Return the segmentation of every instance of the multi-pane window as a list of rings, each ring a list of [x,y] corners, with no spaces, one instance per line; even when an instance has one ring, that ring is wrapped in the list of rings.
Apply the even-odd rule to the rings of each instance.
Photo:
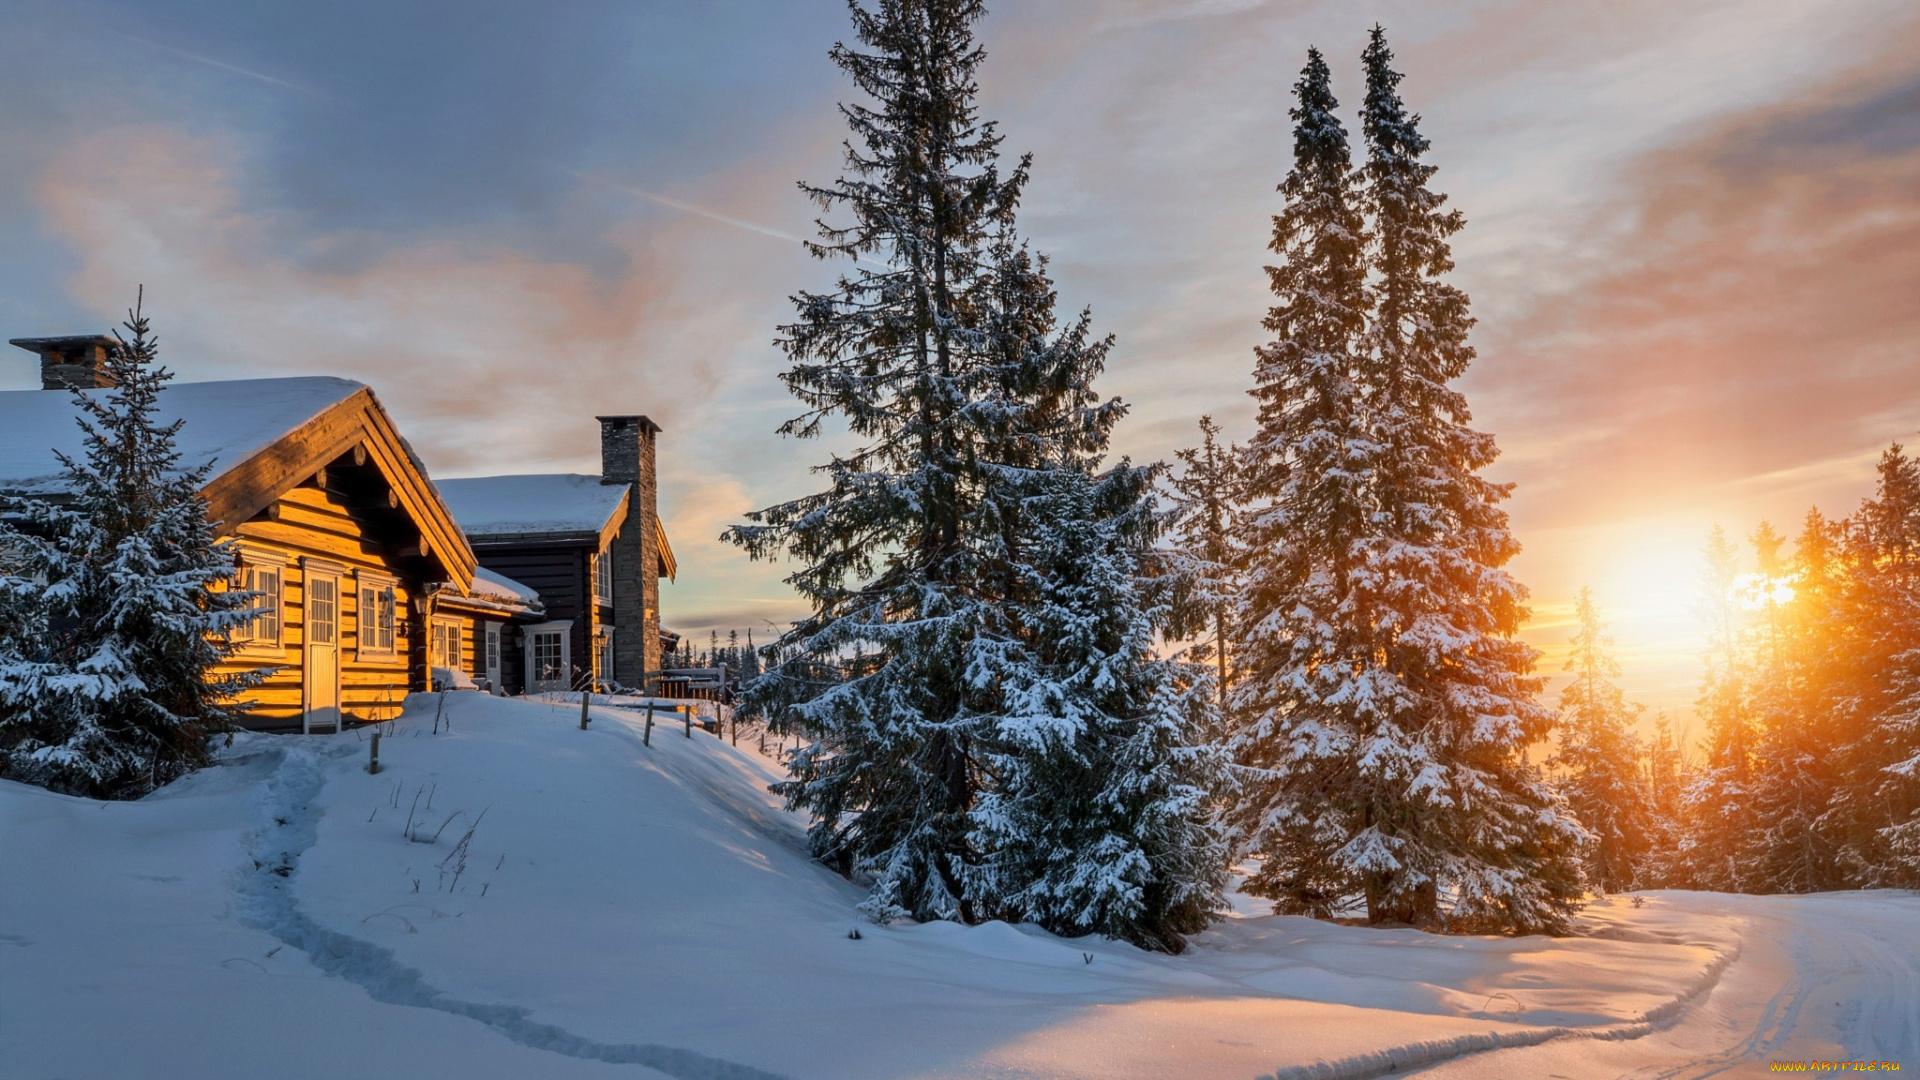
[[[430,629],[430,661],[432,665],[452,671],[461,669],[461,622],[451,619],[434,619]]]
[[[534,669],[530,674],[530,681],[540,684],[545,688],[557,683],[564,685],[565,674],[564,631],[541,631],[532,633],[531,654]]]
[[[338,579],[310,577],[307,582],[308,606],[306,634],[308,643],[314,645],[333,645],[337,639],[338,599]]]
[[[235,585],[242,590],[258,594],[252,602],[257,611],[252,618],[234,629],[232,640],[256,646],[275,647],[281,645],[281,614],[283,602],[283,568],[278,566],[244,564],[235,577]]]
[[[392,655],[396,647],[396,614],[395,589],[391,583],[362,574],[359,583],[359,652],[364,655]]]
[[[606,605],[613,604],[613,558],[611,552],[602,552],[592,556],[592,574],[594,585],[594,594],[597,602]]]

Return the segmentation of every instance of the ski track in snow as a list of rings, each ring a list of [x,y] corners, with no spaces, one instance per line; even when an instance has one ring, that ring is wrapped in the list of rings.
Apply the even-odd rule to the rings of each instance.
[[[1552,1027],[1467,1034],[1451,1038],[1401,1045],[1333,1061],[1321,1061],[1279,1069],[1257,1080],[1369,1080],[1493,1051],[1531,1047],[1562,1039],[1584,1039],[1622,1041],[1638,1039],[1677,1025],[1693,1004],[1714,987],[1739,955],[1738,946],[1718,956],[1694,983],[1679,994],[1633,1021],[1599,1027]]]
[[[389,949],[323,927],[301,911],[291,888],[301,855],[317,841],[318,812],[310,806],[323,784],[320,756],[310,747],[298,746],[276,750],[282,759],[263,789],[263,823],[245,842],[250,864],[239,869],[237,914],[242,922],[304,952],[317,969],[360,986],[381,1003],[436,1010],[477,1021],[521,1045],[566,1056],[609,1063],[642,1065],[681,1080],[789,1080],[780,1075],[680,1048],[654,1044],[598,1042],[532,1019],[526,1008],[471,1002],[450,997],[429,984],[419,970],[401,964]]]

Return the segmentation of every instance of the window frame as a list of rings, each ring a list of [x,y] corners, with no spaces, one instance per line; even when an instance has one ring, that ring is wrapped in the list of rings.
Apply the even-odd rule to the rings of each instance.
[[[458,616],[434,615],[428,621],[428,666],[465,674],[461,655],[466,620]],[[441,650],[450,646],[451,652],[450,656]],[[448,634],[443,640],[443,632]]]
[[[395,660],[399,657],[399,625],[397,595],[398,578],[376,571],[356,570],[355,577],[356,615],[356,659],[363,661]],[[370,624],[374,632],[370,644],[368,631]],[[371,621],[368,602],[370,594],[372,601]]]
[[[590,556],[589,572],[593,597],[596,605],[610,607],[614,605],[614,580],[612,551],[602,550]]]
[[[260,573],[271,572],[275,583],[270,596],[258,607],[271,610],[271,614],[264,612],[233,628],[228,638],[238,654],[285,655],[287,573],[292,560],[282,552],[249,546],[240,546],[232,589],[249,592],[269,592],[257,587]],[[272,619],[273,631],[270,636],[261,633],[261,622]]]
[[[565,619],[529,625],[522,629],[522,644],[525,660],[525,681],[524,692],[528,694],[567,690],[571,687],[572,669],[571,645],[573,620]],[[549,634],[557,639],[559,672],[556,680],[541,680],[538,662],[538,645],[541,638]]]

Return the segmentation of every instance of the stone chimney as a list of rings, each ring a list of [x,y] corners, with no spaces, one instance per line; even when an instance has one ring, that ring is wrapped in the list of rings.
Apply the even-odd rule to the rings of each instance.
[[[40,355],[42,387],[47,390],[110,388],[114,383],[106,368],[108,353],[117,343],[114,337],[102,335],[80,335],[58,337],[10,339],[9,344]]]
[[[601,425],[602,484],[626,484],[630,490],[628,514],[611,546],[614,571],[614,680],[629,686],[640,686],[648,674],[660,670],[659,568],[661,556],[657,541],[657,501],[656,436],[662,429],[644,415],[596,416]]]

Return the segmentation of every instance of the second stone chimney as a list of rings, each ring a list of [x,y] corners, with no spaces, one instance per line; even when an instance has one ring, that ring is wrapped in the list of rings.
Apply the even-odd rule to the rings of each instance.
[[[41,362],[42,389],[59,390],[109,388],[115,384],[105,365],[109,352],[117,343],[116,338],[104,335],[80,335],[58,337],[10,339],[10,344],[39,355]]]
[[[610,548],[614,572],[614,681],[639,688],[645,679],[658,672],[660,664],[659,568],[662,556],[658,545],[656,452],[656,436],[662,429],[645,415],[596,416],[601,425],[602,483],[627,485],[630,492],[628,514]]]

